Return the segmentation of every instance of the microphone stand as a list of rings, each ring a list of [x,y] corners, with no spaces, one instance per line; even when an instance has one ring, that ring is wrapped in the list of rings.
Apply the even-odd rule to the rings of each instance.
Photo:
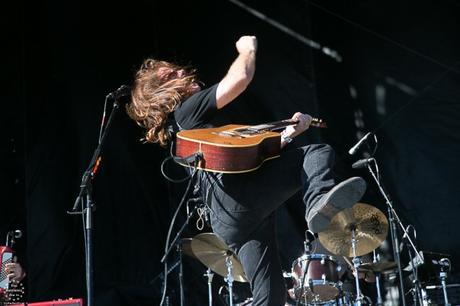
[[[101,153],[110,127],[114,117],[120,106],[118,99],[118,96],[114,96],[111,94],[107,95],[106,99],[113,98],[114,100],[113,107],[104,129],[99,139],[100,139],[87,169],[83,174],[80,186],[80,191],[71,210],[66,212],[71,215],[82,215],[85,228],[84,236],[85,252],[85,266],[86,288],[86,306],[93,306],[94,301],[93,286],[93,233],[93,219],[92,214],[95,209],[95,204],[92,197],[92,180],[95,176],[98,170],[101,160]],[[80,205],[81,210],[77,209]]]
[[[418,258],[419,258],[423,264],[423,258],[415,246],[410,236],[409,236],[398,215],[394,209],[391,201],[380,182],[379,178],[372,168],[370,163],[368,163],[367,167],[378,187],[380,192],[386,201],[388,213],[388,217],[389,221],[392,244],[395,260],[397,264],[399,277],[400,287],[399,286],[402,305],[405,306],[406,304],[405,297],[405,293],[403,280],[402,273],[402,269],[400,257],[399,243],[397,233],[397,226],[399,225],[400,229],[404,232],[404,235]],[[378,167],[376,159],[371,159],[375,164],[378,173]],[[418,277],[417,275],[413,277]]]

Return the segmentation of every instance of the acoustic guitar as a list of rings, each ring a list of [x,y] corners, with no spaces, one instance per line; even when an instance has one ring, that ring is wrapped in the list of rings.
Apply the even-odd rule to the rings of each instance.
[[[278,157],[281,149],[281,135],[278,131],[290,125],[294,125],[299,122],[288,118],[285,120],[252,126],[244,125],[226,125],[221,127],[189,130],[184,130],[177,133],[176,146],[176,161],[180,164],[187,167],[197,166],[187,162],[191,157],[200,156],[197,167],[200,169],[213,172],[228,173],[241,173],[253,171],[257,169],[266,161]],[[314,118],[310,126],[319,127],[323,128],[327,127],[326,123],[319,119]]]

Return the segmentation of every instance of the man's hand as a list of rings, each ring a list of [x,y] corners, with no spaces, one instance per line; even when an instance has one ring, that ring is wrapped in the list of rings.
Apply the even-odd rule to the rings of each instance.
[[[12,281],[20,282],[26,275],[26,274],[24,270],[20,264],[16,262],[16,257],[14,257],[14,262],[5,264],[5,271],[9,280]]]
[[[243,36],[239,38],[239,40],[235,43],[236,47],[239,54],[247,54],[253,52],[255,53],[257,50],[257,38],[254,36]]]
[[[283,136],[293,138],[302,133],[309,128],[310,125],[312,121],[312,117],[311,116],[307,114],[303,114],[299,112],[296,112],[292,117],[293,120],[300,121],[295,125],[289,126],[285,128],[283,132]]]
[[[292,119],[298,121],[297,125],[292,125],[285,128],[281,134],[281,147],[283,147],[290,142],[293,138],[302,133],[309,128],[310,125],[312,121],[312,117],[311,116],[307,114],[303,114],[299,112],[296,112],[292,117]]]

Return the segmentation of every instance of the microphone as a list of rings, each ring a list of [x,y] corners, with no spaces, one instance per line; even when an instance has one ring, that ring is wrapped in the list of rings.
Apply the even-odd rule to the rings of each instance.
[[[126,85],[121,85],[118,89],[110,93],[105,97],[108,99],[112,99],[117,100],[118,98],[131,95],[131,87]]]
[[[352,164],[352,168],[354,169],[358,169],[366,167],[368,164],[375,160],[374,158],[366,158],[368,159],[363,159],[359,160]]]
[[[350,155],[354,155],[357,151],[367,139],[370,135],[374,135],[373,134],[372,132],[368,132],[365,136],[360,139],[348,152]]]

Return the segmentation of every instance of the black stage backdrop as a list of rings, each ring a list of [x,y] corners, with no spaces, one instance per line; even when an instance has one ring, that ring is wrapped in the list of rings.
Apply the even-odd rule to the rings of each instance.
[[[1,141],[1,182],[3,199],[1,210],[0,239],[8,230],[20,228],[27,233],[17,246],[20,261],[27,267],[28,301],[84,296],[84,254],[81,218],[67,214],[78,192],[80,179],[96,146],[105,95],[122,84],[129,84],[136,69],[145,57],[153,56],[195,66],[205,84],[211,85],[221,79],[235,56],[234,42],[243,34],[257,35],[259,42],[257,69],[254,81],[240,100],[229,108],[235,123],[258,123],[286,118],[298,110],[326,119],[330,127],[324,131],[312,129],[295,143],[328,142],[337,150],[338,172],[345,176],[363,175],[370,185],[364,201],[385,210],[385,204],[370,176],[364,171],[352,171],[350,166],[359,157],[349,157],[346,152],[367,131],[373,130],[380,140],[377,155],[383,180],[405,225],[412,224],[417,230],[417,243],[421,250],[452,254],[453,272],[448,282],[456,282],[460,255],[459,223],[460,89],[459,2],[454,0],[436,1],[394,1],[376,2],[362,1],[321,3],[314,1],[243,1],[248,5],[296,32],[338,52],[343,59],[342,63],[307,45],[229,1],[166,2],[162,1],[49,1],[10,3],[2,12],[2,28],[7,30],[5,41]],[[164,149],[140,143],[141,131],[121,109],[115,118],[104,149],[101,169],[93,183],[96,206],[94,225],[94,270],[97,305],[155,305],[159,302],[162,279],[162,257],[167,227],[186,185],[168,183],[160,174],[160,164],[167,154]],[[302,205],[296,196],[279,210],[281,257],[286,271],[301,253],[303,232],[306,228]],[[186,305],[204,305],[206,301],[205,267],[193,259],[184,258]],[[173,305],[177,303],[177,275],[174,271],[170,277],[169,295]],[[192,221],[183,237],[190,237],[198,233]],[[183,173],[176,167],[168,165],[167,172],[180,177]],[[222,279],[215,277],[215,291],[222,283]],[[173,251],[171,263],[178,257]]]

